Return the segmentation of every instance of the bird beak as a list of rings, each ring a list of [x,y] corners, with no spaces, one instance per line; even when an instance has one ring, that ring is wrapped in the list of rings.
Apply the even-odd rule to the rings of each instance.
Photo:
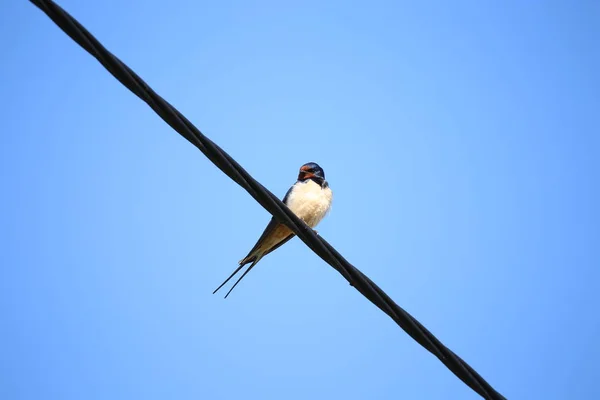
[[[302,171],[302,169],[299,174],[299,179],[306,179],[310,178],[314,176],[314,174],[306,171]]]

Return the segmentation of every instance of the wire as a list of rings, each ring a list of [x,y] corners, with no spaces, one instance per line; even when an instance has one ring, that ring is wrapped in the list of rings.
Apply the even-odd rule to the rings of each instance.
[[[422,346],[434,355],[461,380],[485,399],[505,399],[471,367],[443,344],[419,322],[407,312],[396,304],[389,296],[366,276],[347,261],[324,239],[315,233],[272,193],[264,187],[251,176],[230,156],[217,145],[205,136],[183,115],[149,87],[138,75],[111,53],[73,17],[51,0],[30,0],[61,28],[64,32],[101,63],[115,78],[146,103],[170,126],[195,146],[224,173],[243,188],[262,206],[276,218],[290,228],[304,243],[345,278],[349,283],[374,304],[394,320],[400,327]]]

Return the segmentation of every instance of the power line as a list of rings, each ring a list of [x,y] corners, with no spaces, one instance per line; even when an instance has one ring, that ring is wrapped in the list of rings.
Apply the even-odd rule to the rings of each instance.
[[[318,235],[296,216],[273,194],[253,178],[230,156],[217,145],[205,136],[177,110],[150,88],[138,75],[111,53],[75,19],[51,0],[29,0],[50,18],[69,36],[103,65],[112,75],[137,96],[145,102],[170,126],[195,146],[224,173],[248,192],[256,201],[281,222],[288,226],[303,242],[344,277],[356,289],[391,318],[416,341],[435,356],[460,379],[485,399],[505,399],[471,367],[443,344],[411,315],[396,304],[388,295],[366,276],[347,261],[324,239]]]

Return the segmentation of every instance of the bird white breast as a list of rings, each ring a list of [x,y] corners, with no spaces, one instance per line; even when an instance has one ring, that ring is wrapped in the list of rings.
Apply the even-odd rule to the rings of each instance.
[[[330,208],[332,200],[332,192],[329,187],[323,188],[312,180],[306,180],[308,181],[296,183],[287,200],[287,206],[300,218],[309,226],[313,229],[325,216]]]

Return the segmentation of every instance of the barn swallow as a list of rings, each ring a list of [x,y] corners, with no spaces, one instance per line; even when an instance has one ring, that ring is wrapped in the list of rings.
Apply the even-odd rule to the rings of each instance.
[[[301,166],[296,183],[286,192],[282,201],[294,214],[305,222],[310,228],[314,228],[325,216],[329,211],[332,200],[332,192],[327,181],[323,169],[317,164],[312,161]],[[239,267],[212,293],[214,294],[247,264],[252,263],[249,267],[234,284],[224,297],[226,298],[237,285],[254,266],[265,256],[284,244],[296,235],[289,228],[272,217],[264,231],[246,257],[239,261]]]

